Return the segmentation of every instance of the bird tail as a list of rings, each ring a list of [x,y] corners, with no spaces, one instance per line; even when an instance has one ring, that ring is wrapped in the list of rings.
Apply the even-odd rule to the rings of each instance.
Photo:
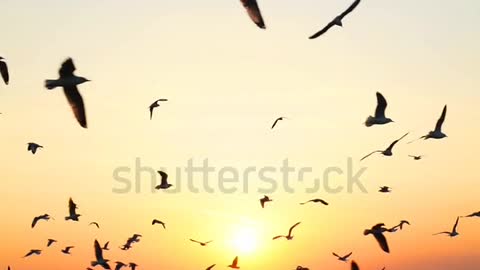
[[[364,126],[370,127],[374,125],[374,120],[375,118],[371,116],[369,116],[366,120],[364,124],[366,125]]]
[[[58,81],[52,80],[46,80],[45,83],[45,87],[50,90],[51,90],[59,86],[57,82]]]
[[[67,221],[73,219],[70,217],[65,217],[66,222]]]
[[[94,267],[98,265],[98,262],[94,261],[92,261],[91,264],[92,267]]]

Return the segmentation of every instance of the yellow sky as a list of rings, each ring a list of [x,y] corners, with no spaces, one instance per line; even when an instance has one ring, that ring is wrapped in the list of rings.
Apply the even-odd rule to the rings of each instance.
[[[0,53],[9,63],[12,81],[8,87],[0,83],[0,137],[2,182],[0,212],[4,218],[1,237],[11,248],[3,250],[0,266],[13,265],[14,269],[63,267],[83,270],[93,258],[93,239],[112,242],[112,251],[105,255],[113,261],[135,262],[143,268],[203,269],[214,263],[222,270],[238,255],[242,269],[294,269],[298,264],[315,269],[348,269],[347,265],[336,261],[330,252],[345,253],[352,251],[363,269],[448,269],[477,270],[480,219],[461,220],[458,238],[432,237],[433,233],[451,229],[456,217],[479,210],[477,169],[480,129],[478,62],[480,41],[478,28],[480,4],[475,0],[458,2],[366,0],[344,21],[344,29],[334,29],[316,41],[306,39],[351,3],[347,1],[260,1],[268,30],[257,29],[237,1],[138,1],[59,1],[7,0],[2,3],[0,24],[9,26],[2,33]],[[192,158],[197,166],[206,158],[216,170],[209,181],[218,188],[216,174],[222,167],[233,166],[241,172],[248,167],[280,166],[285,158],[296,168],[311,167],[313,171],[304,182],[291,181],[296,191],[290,195],[279,187],[271,196],[275,201],[265,209],[259,207],[257,188],[264,184],[252,175],[250,193],[193,193],[186,190],[174,194],[150,192],[148,173],[142,174],[142,192],[114,193],[119,184],[112,176],[115,169],[122,166],[134,168],[136,158],[152,169],[166,168],[174,179],[176,167],[184,168]],[[82,130],[75,121],[61,90],[46,91],[42,80],[56,77],[59,65],[67,57],[73,57],[79,74],[93,80],[79,87],[86,105],[89,130]],[[368,167],[361,179],[368,191],[306,194],[305,189],[331,165],[346,170],[348,158],[353,158],[353,171]],[[375,156],[359,164],[360,157],[373,150],[383,148],[409,130],[411,140],[431,130],[446,103],[449,109],[444,128],[448,139],[397,145],[393,158]],[[405,230],[389,236],[392,254],[383,254],[372,237],[363,237],[363,230],[381,221],[390,226],[405,218],[413,224]],[[361,123],[375,110],[375,91],[381,91],[390,103],[387,112],[396,123],[366,129]],[[82,215],[80,224],[63,222],[70,195],[76,201]],[[302,222],[293,241],[271,242],[273,236],[287,231],[297,220]],[[144,234],[143,240],[127,253],[116,248],[134,233]],[[254,234],[255,250],[246,253],[236,242],[246,232]],[[148,104],[160,97],[170,100],[155,111],[154,120],[148,120]],[[33,217],[47,212],[57,219],[29,229]],[[302,206],[298,203],[314,197],[325,198],[331,206]],[[33,141],[45,146],[34,157],[26,151],[26,143]],[[24,260],[20,258],[31,248],[45,249],[42,256]],[[215,241],[206,249],[189,242],[188,238]],[[167,231],[149,224],[154,217],[167,222]],[[290,117],[272,131],[269,127],[278,116]],[[71,258],[60,253],[60,247],[75,245]],[[376,192],[380,185],[392,186],[394,192],[387,195]],[[46,238],[59,239],[59,246],[46,249]],[[331,178],[333,184],[346,185],[346,177],[342,175]],[[425,160],[413,162],[408,154],[425,154]],[[101,231],[87,225],[93,220],[100,222]],[[280,185],[280,173],[273,176]]]

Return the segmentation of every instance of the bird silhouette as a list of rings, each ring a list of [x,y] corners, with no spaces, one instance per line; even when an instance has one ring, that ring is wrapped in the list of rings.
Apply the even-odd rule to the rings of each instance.
[[[262,208],[264,208],[266,203],[268,202],[272,202],[274,200],[270,199],[267,195],[264,195],[264,197],[260,199],[260,203]]]
[[[160,102],[165,102],[169,100],[167,99],[162,99],[164,98],[160,99],[159,99],[154,102],[149,106],[150,116],[150,120],[152,119],[153,115],[153,113],[154,109],[160,106]]]
[[[35,217],[34,218],[31,225],[31,228],[34,228],[39,221],[43,220],[47,221],[51,219],[51,216],[47,214],[43,214],[45,215],[42,215]]]
[[[281,238],[286,238],[287,240],[291,240],[293,239],[293,235],[292,233],[294,228],[298,226],[301,222],[298,222],[292,226],[289,230],[288,235],[281,235],[273,237],[273,241],[274,240]]]
[[[173,186],[173,185],[168,183],[168,174],[162,171],[157,171],[161,178],[161,183],[154,188],[158,190],[163,189],[167,189]]]
[[[212,241],[203,242],[192,239],[189,240],[195,243],[202,245],[200,246],[205,246],[212,242]]]
[[[387,124],[393,122],[393,120],[385,116],[385,112],[388,105],[387,101],[386,100],[383,95],[379,92],[376,93],[377,101],[377,105],[374,116],[369,116],[366,121],[365,124],[368,128],[374,125],[382,125]]]
[[[235,269],[240,269],[240,267],[238,265],[238,257],[239,256],[235,257],[231,265],[227,266],[230,268]]]
[[[364,231],[364,235],[366,236],[370,234],[372,234],[375,238],[384,252],[388,253],[390,252],[386,237],[384,236],[384,232],[388,231],[388,229],[384,227],[386,225],[382,223],[379,223],[371,228]]]
[[[29,257],[33,255],[41,255],[42,251],[37,249],[33,249],[29,251],[23,258],[25,258]]]
[[[162,225],[165,230],[166,228],[165,223],[156,219],[155,218],[152,222],[152,225],[158,224]]]
[[[371,156],[372,154],[379,153],[383,154],[385,156],[392,156],[393,154],[393,152],[392,151],[394,146],[401,140],[409,134],[409,133],[404,134],[401,138],[396,140],[392,143],[391,144],[388,148],[384,150],[380,150],[374,151],[371,153],[362,158],[360,161],[362,161],[367,158]]]
[[[316,198],[317,199],[312,199],[308,201],[300,203],[300,205],[304,205],[310,203],[320,203],[327,206],[330,204],[324,200]]]
[[[70,250],[74,248],[74,246],[69,246],[65,248],[66,249],[61,250],[62,253],[70,255],[70,253],[71,255]]]
[[[358,6],[360,2],[360,0],[355,0],[349,7],[349,8],[338,16],[328,24],[322,29],[313,35],[308,38],[313,39],[314,39],[319,37],[324,34],[331,28],[334,26],[338,26],[343,27],[343,23],[342,20]]]
[[[8,85],[9,83],[9,73],[7,63],[6,63],[4,58],[0,56],[0,74],[5,84]]]
[[[389,193],[391,192],[391,188],[387,186],[381,186],[379,192],[382,193]]]
[[[109,243],[111,242],[107,241],[109,242],[106,242],[104,246],[102,248],[103,250],[107,250],[108,252],[109,248]]]
[[[284,117],[280,117],[276,119],[271,127],[272,130],[275,126],[276,126],[279,121],[282,121],[288,118]]]
[[[98,265],[103,267],[105,269],[111,269],[108,263],[110,261],[103,258],[103,251],[97,239],[94,242],[94,248],[96,261],[92,261],[91,264],[92,267],[94,267]]]
[[[76,213],[77,206],[73,201],[71,197],[69,200],[69,216],[65,217],[65,220],[79,221],[79,217],[82,215]]]
[[[242,4],[243,5],[252,21],[260,28],[262,29],[266,29],[266,25],[265,24],[260,10],[258,5],[257,0],[240,0]]]
[[[459,235],[459,233],[457,231],[457,227],[459,223],[459,217],[457,217],[456,221],[453,227],[451,232],[449,232],[447,231],[434,234],[435,235],[445,234],[451,237],[455,237]]]
[[[49,247],[53,244],[57,242],[57,240],[52,239],[48,239],[47,246],[48,247]]]
[[[338,258],[338,260],[345,262],[347,262],[349,257],[353,254],[351,251],[350,253],[344,256],[340,256],[335,253],[332,253],[334,256]]]
[[[100,227],[98,223],[96,222],[92,222],[88,225],[95,225],[99,230],[100,228]]]
[[[213,269],[216,265],[217,264],[212,264],[214,265],[211,265],[204,270],[209,270]]]
[[[439,119],[438,119],[434,130],[429,132],[428,134],[421,137],[418,140],[425,139],[423,140],[432,139],[442,139],[448,136],[442,132],[442,127],[446,117],[447,111],[447,105],[445,105],[443,109],[442,113]],[[413,142],[417,140],[415,140],[410,142],[408,143],[411,143]]]
[[[116,261],[115,264],[116,262],[115,270],[120,270],[122,268],[128,266],[122,262]]]
[[[36,153],[38,149],[42,148],[44,147],[36,143],[31,142],[27,144],[27,151],[32,152],[30,153],[34,154]]]

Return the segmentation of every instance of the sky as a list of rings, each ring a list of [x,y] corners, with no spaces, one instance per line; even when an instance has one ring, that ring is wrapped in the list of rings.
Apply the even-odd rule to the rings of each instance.
[[[480,2],[472,0],[450,1],[377,0],[363,1],[344,21],[344,29],[334,28],[316,41],[307,38],[352,4],[347,0],[258,1],[268,29],[258,29],[249,19],[239,1],[209,0],[202,1],[2,0],[0,22],[3,26],[0,54],[9,64],[11,78],[9,86],[0,83],[0,137],[2,182],[0,212],[4,218],[0,235],[8,247],[3,249],[0,267],[16,269],[49,268],[85,269],[94,258],[93,240],[110,241],[112,250],[104,255],[112,261],[135,262],[143,269],[203,269],[212,264],[223,270],[237,255],[242,269],[294,269],[298,264],[313,269],[349,269],[348,265],[336,260],[330,253],[350,253],[363,269],[415,270],[479,269],[480,219],[461,219],[458,238],[431,235],[451,229],[457,216],[479,211],[478,182],[479,90]],[[79,127],[60,89],[46,91],[43,81],[57,77],[59,65],[68,57],[74,58],[78,74],[93,80],[78,87],[85,101],[89,129]],[[364,237],[363,230],[381,222],[394,225],[406,218],[412,225],[388,237],[392,254],[383,253],[372,236]],[[188,190],[186,169],[190,160],[196,167],[206,160],[213,169],[207,180],[214,192]],[[362,123],[375,110],[377,90],[383,93],[389,102],[387,113],[396,123],[367,129]],[[444,129],[448,139],[405,143],[432,131],[445,103],[449,107]],[[342,169],[343,174],[332,174],[329,184],[346,188],[336,194],[322,188],[313,193],[305,191],[330,168]],[[239,190],[229,193],[220,187],[220,178],[235,177],[232,168],[242,175],[252,166],[247,193],[243,191],[243,183],[228,183]],[[269,173],[277,187],[268,194],[274,201],[262,210],[258,201],[266,185],[259,172],[268,166],[276,169]],[[163,167],[176,189],[172,192],[151,192],[152,175]],[[283,188],[280,168],[285,159],[296,170],[312,168],[301,182],[295,173],[289,178],[293,193]],[[364,154],[383,148],[407,132],[411,134],[394,149],[394,157],[373,156],[359,163]],[[78,204],[81,217],[78,223],[64,222],[70,196]],[[349,166],[353,174],[364,168],[359,180],[366,190],[347,190]],[[274,235],[286,233],[291,225],[301,220],[293,241],[270,240]],[[117,248],[136,232],[144,236],[129,252]],[[155,110],[154,119],[149,121],[148,106],[157,98],[170,99]],[[34,216],[49,213],[56,219],[29,228]],[[330,206],[310,205],[302,206],[298,203],[317,197],[327,200]],[[25,150],[29,141],[45,146],[35,156]],[[42,256],[22,259],[29,249],[43,249]],[[214,240],[208,247],[199,247],[187,239]],[[202,188],[203,174],[193,174],[192,183]],[[150,225],[153,218],[166,222],[167,230]],[[61,247],[75,246],[70,257],[60,253]],[[378,186],[392,186],[391,194],[377,193]],[[59,245],[46,249],[47,238],[57,238]],[[272,121],[281,116],[288,117],[271,131]],[[118,178],[119,174],[133,187],[127,191]],[[410,154],[426,155],[422,161],[412,161]],[[102,229],[87,225],[96,220]]]

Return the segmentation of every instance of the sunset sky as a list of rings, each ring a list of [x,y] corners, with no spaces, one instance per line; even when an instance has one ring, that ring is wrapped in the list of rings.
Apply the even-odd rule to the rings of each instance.
[[[260,30],[251,22],[239,0],[128,1],[100,0],[2,0],[0,6],[2,31],[0,53],[10,65],[10,86],[0,81],[0,138],[2,182],[0,212],[3,218],[0,234],[3,244],[0,269],[60,269],[85,269],[94,258],[93,241],[111,242],[111,250],[104,255],[112,261],[135,262],[143,269],[202,269],[217,263],[216,269],[226,269],[236,255],[242,269],[294,269],[298,264],[313,269],[349,270],[348,264],[337,261],[330,253],[352,254],[362,269],[415,270],[478,270],[480,259],[480,218],[461,219],[458,238],[431,235],[438,232],[451,230],[457,216],[480,211],[478,158],[480,130],[480,71],[480,1],[396,0],[364,0],[344,21],[344,28],[334,28],[316,41],[307,39],[350,5],[352,0],[306,0],[288,1],[258,0],[268,29]],[[84,99],[89,127],[83,130],[76,121],[61,89],[45,90],[44,80],[57,78],[60,64],[68,57],[74,58],[78,74],[93,80],[78,87]],[[331,176],[331,185],[346,187],[349,158],[353,160],[353,174],[365,166],[361,181],[368,193],[356,189],[333,194],[322,189],[312,195],[304,191],[331,166],[344,170],[344,174]],[[125,186],[113,177],[120,166],[131,170],[121,175],[135,185],[136,160],[151,171],[164,168],[174,185],[183,189],[177,192],[152,192],[149,170],[139,171],[140,191],[114,192]],[[194,193],[187,189],[187,175],[174,172],[187,166],[190,159],[198,167],[206,158],[214,169],[207,181],[216,191]],[[413,224],[394,234],[387,234],[392,254],[383,253],[372,236],[363,236],[363,230],[381,222],[393,227],[404,218]],[[243,183],[229,184],[240,189],[229,195],[219,190],[219,170],[231,166],[241,174],[253,166],[248,192],[242,192]],[[389,102],[387,113],[396,123],[368,128],[362,124],[376,107],[375,91],[381,91]],[[265,167],[278,168],[270,175],[279,186],[270,196],[274,201],[262,210],[258,200],[265,195],[257,190],[265,187],[257,171]],[[433,129],[445,103],[449,106],[444,128],[447,139],[406,144]],[[308,167],[313,170],[300,182],[294,173],[288,182],[295,190],[292,194],[282,188],[280,167],[285,159],[297,170]],[[408,131],[410,135],[396,146],[393,157],[374,156],[360,163],[360,158],[372,151],[384,148]],[[79,205],[80,223],[65,222],[69,197]],[[293,241],[271,240],[274,235],[287,233],[289,227],[300,220]],[[117,248],[136,232],[144,236],[129,252]],[[159,97],[170,99],[156,110],[150,122],[148,106]],[[56,219],[39,223],[35,229],[29,228],[33,217],[47,213]],[[329,206],[298,204],[316,197],[329,201]],[[34,155],[26,151],[28,141],[45,146]],[[43,249],[41,257],[20,258],[31,249]],[[214,242],[204,248],[189,242],[188,238]],[[165,222],[168,230],[150,224],[154,217]],[[272,121],[281,116],[289,117],[271,131]],[[75,246],[70,257],[59,252],[65,246]],[[391,194],[377,193],[379,186],[392,186]],[[58,239],[57,245],[46,249],[47,238]],[[203,175],[195,174],[194,183],[201,188]],[[410,154],[426,155],[422,161],[412,161]],[[102,229],[87,225],[94,220]]]

